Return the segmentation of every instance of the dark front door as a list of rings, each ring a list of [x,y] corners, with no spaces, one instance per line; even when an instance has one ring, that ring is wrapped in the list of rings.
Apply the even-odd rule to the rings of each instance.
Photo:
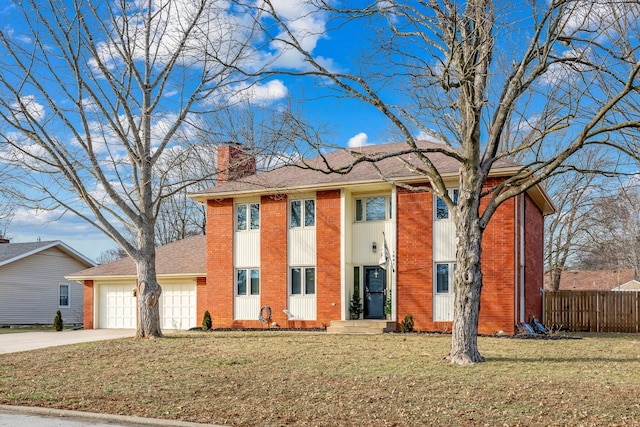
[[[386,294],[386,271],[378,266],[368,267],[364,266],[364,282],[365,286],[364,291],[364,319],[385,319],[384,306]]]

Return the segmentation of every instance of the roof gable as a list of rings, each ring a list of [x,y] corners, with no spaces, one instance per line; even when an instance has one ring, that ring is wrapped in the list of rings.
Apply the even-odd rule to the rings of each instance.
[[[52,248],[57,248],[69,256],[83,263],[89,267],[96,265],[93,261],[76,251],[72,248],[60,241],[46,241],[42,242],[10,243],[0,244],[0,267]]]

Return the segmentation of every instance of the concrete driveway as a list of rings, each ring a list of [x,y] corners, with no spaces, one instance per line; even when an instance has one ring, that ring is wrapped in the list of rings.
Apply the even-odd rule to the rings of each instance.
[[[49,332],[22,332],[16,333],[0,334],[0,354],[19,352],[49,347],[80,343],[106,340],[130,337],[135,337],[135,329],[95,329],[93,330],[73,330],[58,332],[53,331]]]

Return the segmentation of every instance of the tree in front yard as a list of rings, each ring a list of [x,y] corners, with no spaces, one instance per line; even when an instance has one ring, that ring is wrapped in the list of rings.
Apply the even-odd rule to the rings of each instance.
[[[406,142],[406,151],[393,155],[412,153],[422,164],[417,170],[424,175],[429,190],[445,202],[456,224],[455,300],[450,359],[453,364],[473,364],[484,360],[477,347],[478,321],[483,280],[481,260],[483,233],[500,204],[532,188],[550,177],[579,168],[575,155],[597,149],[611,161],[604,172],[619,173],[637,158],[640,122],[640,37],[639,30],[640,6],[634,2],[607,1],[497,2],[486,0],[414,2],[382,1],[362,3],[311,1],[300,2],[294,10],[289,4],[273,0],[263,0],[254,16],[275,54],[277,49],[291,58],[297,55],[308,67],[299,74],[283,67],[271,72],[294,75],[341,98],[350,98],[372,107],[372,116],[385,118],[397,138]],[[429,158],[434,155],[446,156],[459,165],[459,199],[454,202],[447,190],[447,177],[441,175]],[[343,46],[333,45],[332,31],[350,35],[352,44],[362,49],[339,58],[326,58]],[[326,165],[329,173],[348,173],[359,163],[380,161],[389,154],[367,156],[353,149],[353,163],[337,168]],[[488,180],[494,163],[515,158],[514,175],[501,180]],[[430,139],[441,143],[434,148],[419,149],[416,139]],[[300,24],[310,21],[325,23],[300,30]],[[324,149],[314,140],[308,142],[322,153]],[[404,188],[424,189],[401,184]]]
[[[233,68],[247,60],[248,41],[252,36],[251,23],[232,13],[230,2],[212,0],[70,1],[65,2],[27,0],[15,3],[6,11],[11,16],[0,30],[0,145],[1,161],[12,166],[12,176],[26,190],[24,196],[30,206],[73,213],[89,222],[110,237],[132,257],[137,266],[137,337],[162,337],[159,314],[160,287],[156,279],[156,223],[164,201],[215,172],[215,167],[200,174],[178,174],[172,172],[214,151],[194,138],[204,119],[226,107],[224,101],[255,83],[235,73]],[[215,165],[214,159],[208,156],[209,165]]]

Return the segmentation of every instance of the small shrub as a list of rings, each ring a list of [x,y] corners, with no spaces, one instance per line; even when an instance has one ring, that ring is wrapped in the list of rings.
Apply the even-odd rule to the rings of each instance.
[[[206,310],[203,317],[202,324],[202,330],[206,331],[211,329],[212,325],[212,321],[211,316],[208,310]]]
[[[351,319],[359,319],[360,315],[363,311],[363,308],[360,296],[359,285],[356,283],[354,286],[354,291],[351,300],[349,310]]]
[[[60,310],[58,310],[55,317],[53,321],[53,325],[52,326],[54,330],[58,331],[62,331],[63,329],[63,322],[62,315]]]
[[[414,324],[413,319],[411,314],[407,314],[403,320],[401,321],[400,326],[401,332],[405,333],[414,331],[413,330]]]

